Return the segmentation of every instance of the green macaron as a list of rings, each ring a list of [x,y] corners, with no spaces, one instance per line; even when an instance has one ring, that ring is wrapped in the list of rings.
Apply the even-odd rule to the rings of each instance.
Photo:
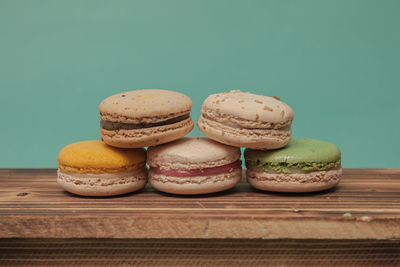
[[[331,143],[307,138],[291,139],[288,145],[281,149],[265,151],[259,150],[246,149],[244,154],[247,168],[247,178],[250,184],[259,189],[272,191],[289,192],[307,192],[323,190],[335,186],[339,181],[342,173],[341,164],[341,153],[338,147]]]

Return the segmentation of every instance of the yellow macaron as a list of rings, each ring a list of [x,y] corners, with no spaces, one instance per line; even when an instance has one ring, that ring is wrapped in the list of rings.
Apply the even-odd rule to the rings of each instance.
[[[94,173],[98,174],[103,173],[115,173],[133,171],[138,169],[144,166],[146,161],[146,153],[144,149],[121,149],[109,146],[99,140],[91,140],[89,141],[84,141],[68,145],[61,150],[58,157],[58,165],[61,171],[79,173]]]
[[[147,171],[145,167],[146,159],[146,152],[144,148],[128,149],[122,149],[109,146],[99,140],[92,140],[74,143],[66,146],[59,152],[58,159],[58,183],[67,191],[77,194],[91,196],[105,196],[116,195],[135,191],[144,187],[147,181]]]

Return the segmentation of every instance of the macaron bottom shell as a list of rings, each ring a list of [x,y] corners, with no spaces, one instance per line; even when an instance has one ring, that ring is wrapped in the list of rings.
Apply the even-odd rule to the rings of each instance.
[[[265,172],[247,169],[246,176],[248,183],[255,188],[266,191],[281,192],[287,192],[300,193],[320,191],[335,187],[340,181],[342,174],[342,167],[321,171],[299,172],[289,174],[285,173]]]
[[[142,168],[131,172],[106,174],[93,174],[89,173],[85,174],[72,173],[68,173],[58,170],[57,182],[62,188],[71,193],[84,196],[112,196],[124,194],[136,191],[142,189],[147,183],[147,168]]]
[[[214,193],[224,191],[233,188],[237,184],[238,184],[242,177],[242,168],[236,168],[230,172],[218,174],[201,176],[183,177],[179,177],[169,176],[161,174],[154,173],[151,169],[149,172],[149,181],[152,186],[156,189],[163,192],[175,194],[188,195],[203,194]]]
[[[125,130],[127,129],[115,130],[107,130],[100,127],[101,133],[101,137],[104,142],[109,145],[114,147],[125,148],[139,148],[153,146],[170,142],[178,139],[182,137],[191,132],[194,127],[194,124],[191,117],[187,118],[187,119],[171,124],[161,126],[139,129]]]
[[[275,149],[283,147],[290,142],[292,132],[290,127],[286,127],[281,129],[254,129],[236,128],[214,121],[204,118],[202,115],[197,122],[198,127],[201,132],[211,139],[224,144],[237,147],[243,147],[262,150],[269,149]]]

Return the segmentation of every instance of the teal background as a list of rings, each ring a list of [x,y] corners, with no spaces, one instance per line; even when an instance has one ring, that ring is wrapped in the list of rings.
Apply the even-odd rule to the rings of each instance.
[[[110,1],[93,0],[89,1],[76,0],[54,1],[0,0],[0,111],[1,117],[0,146],[0,167],[57,167],[57,154],[62,147],[76,141],[99,138],[99,122],[98,105],[105,97],[121,91],[145,88],[160,88],[180,91],[190,96],[194,102],[192,117],[197,120],[202,102],[209,94],[232,89],[240,89],[266,95],[278,95],[293,108],[295,115],[293,126],[294,137],[308,137],[330,141],[338,145],[342,151],[344,167],[400,167],[399,147],[400,125],[400,1],[339,0],[291,1],[176,0]],[[190,135],[201,135],[196,128]]]

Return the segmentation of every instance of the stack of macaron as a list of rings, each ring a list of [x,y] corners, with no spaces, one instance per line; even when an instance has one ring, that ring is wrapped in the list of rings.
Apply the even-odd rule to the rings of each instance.
[[[246,171],[247,181],[254,187],[261,190],[283,192],[308,192],[324,190],[335,186],[339,182],[342,172],[340,150],[334,145],[330,143],[311,139],[291,139],[291,126],[294,116],[292,109],[276,96],[270,97],[237,91],[211,95],[204,101],[200,118],[197,123],[201,131],[210,138],[222,143],[237,147],[246,147],[244,155],[246,164]]]
[[[101,140],[84,141],[68,145],[60,151],[58,159],[58,183],[66,190],[72,193],[88,196],[112,196],[136,191],[144,187],[148,180],[155,189],[168,193],[189,195],[219,192],[234,187],[242,178],[241,148],[246,148],[244,155],[247,169],[247,180],[254,187],[262,190],[288,192],[306,192],[322,190],[335,186],[339,182],[341,174],[340,151],[335,145],[321,141],[309,139],[291,139],[291,126],[294,116],[292,109],[276,96],[270,97],[243,92],[237,90],[211,95],[204,101],[198,123],[199,130],[208,137],[184,137],[195,127],[190,115],[192,108],[192,100],[186,95],[173,91],[154,89],[145,89],[120,93],[106,98],[100,105],[100,126]]]

